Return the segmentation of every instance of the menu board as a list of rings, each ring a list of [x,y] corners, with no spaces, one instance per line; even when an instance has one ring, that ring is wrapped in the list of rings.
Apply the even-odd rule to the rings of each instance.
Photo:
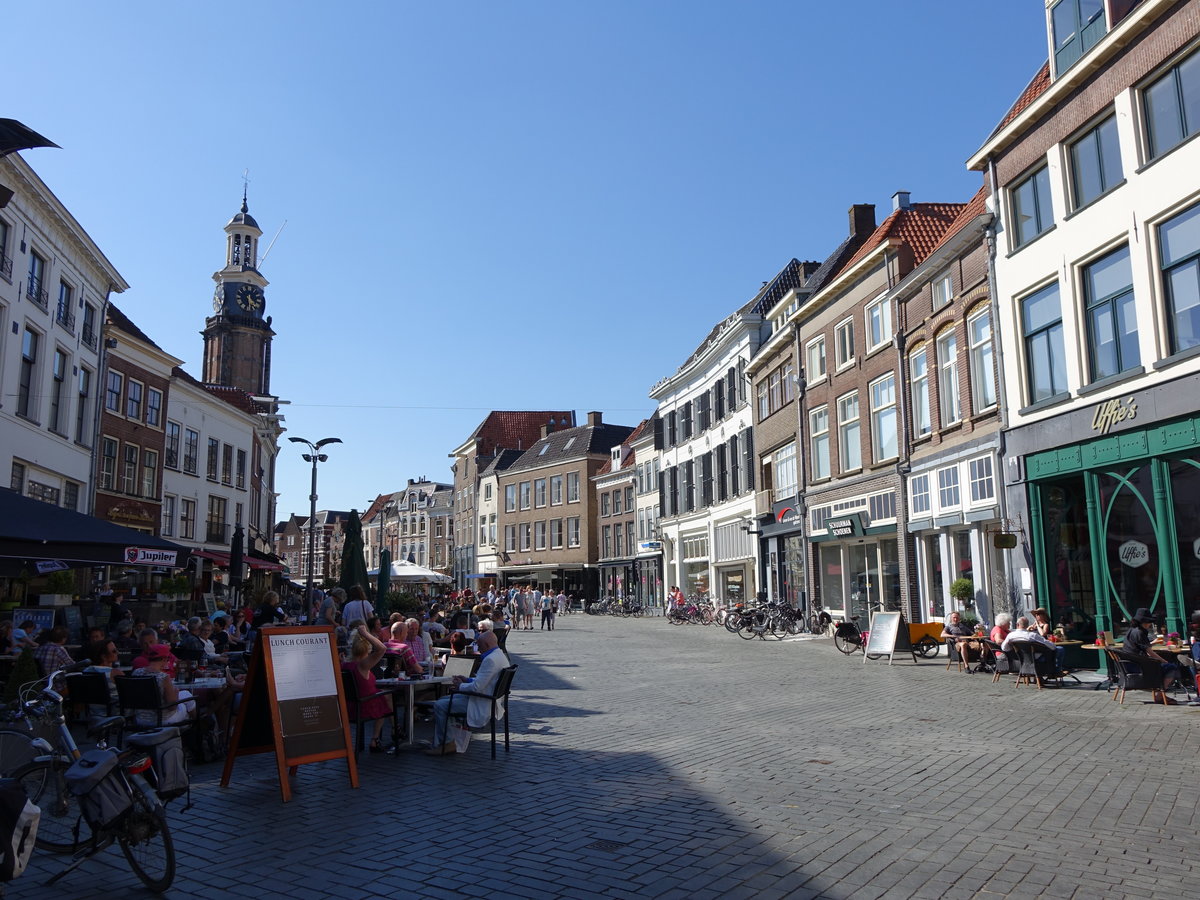
[[[221,782],[227,788],[237,756],[266,752],[275,752],[283,801],[291,799],[287,770],[306,763],[346,757],[351,787],[359,786],[334,629],[333,627],[276,627],[260,629],[252,651],[246,682]]]
[[[916,657],[912,647],[909,633],[902,612],[878,612],[872,618],[864,654],[864,664],[868,658],[877,659],[882,656],[887,656],[890,665],[897,651],[910,653],[915,663]]]
[[[30,636],[44,630],[48,630],[54,626],[56,609],[52,607],[36,607],[34,608],[15,608],[12,612],[12,620],[15,626],[20,627],[23,622],[30,620],[34,621],[34,628],[29,630]]]

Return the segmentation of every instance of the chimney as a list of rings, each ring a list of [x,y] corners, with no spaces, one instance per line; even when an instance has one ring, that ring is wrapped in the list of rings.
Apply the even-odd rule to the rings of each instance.
[[[540,433],[541,438],[545,438],[553,432],[553,420],[550,422],[541,426]]]
[[[849,211],[850,237],[856,236],[865,237],[875,230],[876,225],[874,204],[853,204]]]
[[[587,424],[589,427],[602,425],[602,413],[598,411],[590,411],[587,415]]]
[[[893,211],[906,210],[910,208],[910,192],[906,191],[898,191],[892,195],[893,205]]]

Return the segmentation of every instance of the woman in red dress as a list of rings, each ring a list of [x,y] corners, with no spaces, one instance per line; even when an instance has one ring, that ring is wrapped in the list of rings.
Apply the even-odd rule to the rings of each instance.
[[[359,697],[369,697],[377,692],[374,669],[382,659],[386,650],[385,646],[364,624],[360,624],[354,634],[351,646],[351,660],[342,663],[343,669],[353,673]],[[375,753],[382,752],[381,738],[384,722],[392,713],[392,697],[385,695],[371,698],[358,705],[358,715],[365,720],[373,720],[373,731],[370,752]]]

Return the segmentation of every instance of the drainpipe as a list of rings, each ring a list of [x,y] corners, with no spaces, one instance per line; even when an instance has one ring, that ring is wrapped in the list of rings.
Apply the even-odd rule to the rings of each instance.
[[[897,327],[893,341],[896,351],[897,366],[896,373],[896,384],[898,428],[898,457],[895,467],[897,481],[896,500],[897,546],[898,563],[902,560],[905,579],[901,586],[901,597],[908,600],[906,613],[910,621],[923,617],[918,588],[916,615],[911,595],[912,575],[909,564],[916,564],[915,557],[910,558],[908,533],[906,476],[911,472],[911,442],[908,394],[907,368],[905,364],[907,323],[906,308],[897,297],[896,308]]]
[[[1003,342],[999,340],[1000,328],[1000,312],[995,265],[997,250],[996,224],[1000,221],[998,212],[1000,200],[994,158],[989,157],[987,172],[991,196],[996,209],[992,214],[992,220],[985,228],[985,238],[987,242],[987,274],[993,337],[993,346],[997,375],[997,394],[999,427],[997,449],[997,463],[1000,470],[1001,489],[998,493],[1000,520],[1005,526],[1008,522],[1008,510],[1006,479],[1004,475],[1004,463],[1007,457],[1006,438],[1008,426],[1008,410],[1005,371],[1003,363]],[[1016,612],[1012,551],[1007,549],[1003,554],[1005,582],[1007,587],[1006,610],[1012,613]],[[1029,540],[1033,540],[1033,524],[1030,520]]]
[[[95,516],[95,501],[98,484],[98,475],[101,423],[108,362],[107,311],[111,303],[112,283],[107,289],[99,314],[97,339],[99,343],[99,354],[97,362],[96,384],[94,388],[94,408],[91,441],[91,458],[87,496],[88,500],[88,515]]]
[[[796,360],[796,371],[800,373],[796,389],[797,419],[797,457],[800,462],[798,474],[797,511],[800,518],[800,535],[802,570],[800,608],[805,615],[811,614],[809,583],[809,554],[807,508],[807,465],[808,453],[806,439],[806,418],[804,406],[807,382],[807,375],[804,365],[806,361],[803,356],[799,322],[795,320],[792,325]],[[786,552],[782,555],[786,560]]]

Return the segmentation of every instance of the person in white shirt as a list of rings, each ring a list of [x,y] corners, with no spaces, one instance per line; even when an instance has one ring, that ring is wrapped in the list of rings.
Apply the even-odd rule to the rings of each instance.
[[[1055,650],[1056,656],[1056,663],[1058,670],[1062,672],[1065,655],[1065,647],[1058,646],[1039,634],[1034,630],[1030,630],[1030,620],[1023,616],[1018,618],[1016,628],[1010,630],[1001,645],[1001,649],[1005,651],[1009,650],[1013,641],[1027,641],[1040,644]]]

